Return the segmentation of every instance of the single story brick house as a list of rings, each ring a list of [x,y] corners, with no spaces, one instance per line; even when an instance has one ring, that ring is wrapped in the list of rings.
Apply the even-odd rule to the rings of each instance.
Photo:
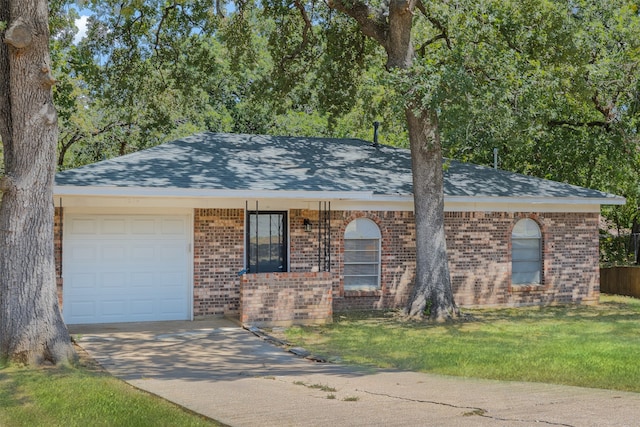
[[[414,279],[415,241],[410,153],[406,150],[360,140],[203,133],[117,158],[58,173],[54,190],[56,211],[55,239],[58,279],[64,319],[68,324],[172,320],[225,315],[238,317],[245,323],[269,325],[328,321],[335,310],[403,307]],[[455,301],[461,306],[509,306],[564,303],[596,303],[599,297],[598,224],[601,204],[624,204],[623,198],[597,191],[452,160],[445,160],[445,217],[449,261]]]

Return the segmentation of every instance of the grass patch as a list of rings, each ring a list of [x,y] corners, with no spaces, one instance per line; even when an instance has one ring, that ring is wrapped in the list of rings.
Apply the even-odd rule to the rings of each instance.
[[[313,352],[337,356],[347,363],[460,376],[505,380],[540,382],[640,392],[640,366],[637,362],[637,356],[640,352],[640,299],[603,295],[599,306],[530,307],[513,309],[464,310],[473,320],[442,324],[403,321],[385,313],[378,315],[357,313],[353,316],[340,313],[330,325],[289,328],[286,332],[288,340]]]
[[[81,426],[186,426],[218,426],[222,425],[207,418],[188,411],[172,403],[137,389],[103,372],[84,366],[75,368],[63,367],[50,367],[38,369],[11,366],[0,369],[0,425],[13,427],[41,425],[66,427]]]
[[[306,387],[310,389],[316,389],[325,392],[335,392],[338,390],[335,388],[327,385],[321,384],[306,384],[305,382],[301,381],[294,381],[293,384],[296,385],[300,385]]]

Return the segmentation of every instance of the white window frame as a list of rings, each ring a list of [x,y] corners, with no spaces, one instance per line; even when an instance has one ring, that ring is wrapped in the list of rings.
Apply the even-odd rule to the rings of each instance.
[[[543,266],[542,235],[540,225],[534,220],[530,218],[522,218],[514,226],[511,233],[511,283],[515,286],[540,285],[543,283]],[[537,258],[524,258],[520,259],[515,257],[514,242],[518,241],[530,243],[537,241]],[[516,275],[523,273],[536,273],[532,271],[524,271],[515,268],[517,264],[534,263],[538,263],[538,275],[537,280],[520,280],[516,279]]]
[[[344,232],[345,252],[343,260],[343,286],[344,291],[376,291],[381,289],[381,233],[377,224],[373,221],[367,218],[356,218],[347,225]],[[349,252],[346,248],[348,240],[376,240],[376,257],[377,261],[373,262],[360,261],[358,262],[350,262],[346,261],[346,253]],[[347,277],[375,277],[372,275],[366,275],[348,274],[348,266],[361,266],[363,265],[376,265],[375,286],[355,285],[348,284]],[[352,252],[374,252],[371,250],[355,250]]]

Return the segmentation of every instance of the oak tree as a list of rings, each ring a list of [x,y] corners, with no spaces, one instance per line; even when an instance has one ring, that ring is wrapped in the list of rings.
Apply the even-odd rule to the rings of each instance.
[[[33,364],[48,362],[59,364],[70,362],[74,356],[73,346],[59,310],[55,274],[53,236],[53,185],[57,131],[57,116],[52,97],[52,86],[56,83],[51,71],[47,2],[43,0],[0,0],[0,22],[3,27],[0,48],[0,136],[2,140],[4,159],[4,173],[0,180],[1,201],[0,206],[0,331],[0,361]]]

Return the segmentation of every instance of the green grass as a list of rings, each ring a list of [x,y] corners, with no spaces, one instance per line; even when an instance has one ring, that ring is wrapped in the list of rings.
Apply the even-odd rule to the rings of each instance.
[[[314,353],[338,357],[347,363],[468,377],[551,383],[640,392],[640,299],[602,295],[600,306],[531,307],[512,309],[463,310],[472,319],[439,325],[417,322],[407,322],[385,313],[359,313],[336,316],[332,325],[290,328],[286,331],[287,339],[297,346],[303,346]]]
[[[0,425],[9,427],[18,426],[93,426],[216,426],[220,425],[206,418],[187,411],[180,407],[160,398],[134,388],[115,378],[85,366],[75,368],[63,367],[50,367],[38,369],[11,366],[0,369]]]

